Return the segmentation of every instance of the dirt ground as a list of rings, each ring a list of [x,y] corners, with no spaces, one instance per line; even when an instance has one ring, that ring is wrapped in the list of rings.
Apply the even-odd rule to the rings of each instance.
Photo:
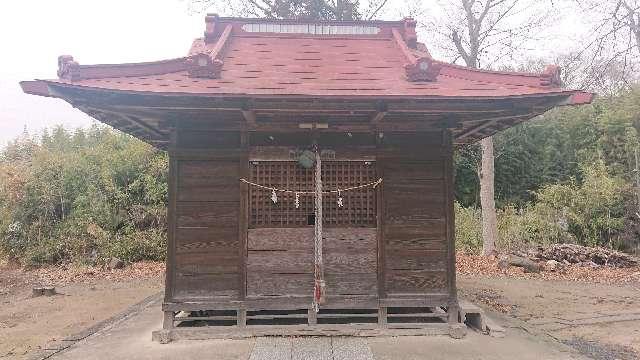
[[[527,329],[548,335],[595,359],[640,359],[640,268],[619,269],[571,267],[564,273],[525,274],[521,269],[511,268],[506,271],[499,270],[494,262],[474,257],[459,256],[461,264],[458,277],[458,288],[460,296],[522,322]]]
[[[122,311],[149,296],[162,291],[164,265],[159,263],[138,263],[121,270],[104,270],[97,268],[50,268],[27,271],[19,269],[0,268],[0,337],[0,358],[24,359],[48,343],[79,332]],[[58,295],[47,297],[32,297],[32,287],[44,285],[55,285]]]
[[[498,270],[495,260],[459,255],[458,284],[460,295],[494,312],[504,327],[545,335],[571,346],[594,359],[640,359],[640,268],[624,269],[606,269],[570,268],[564,273],[525,274],[519,269]],[[83,330],[126,309],[130,306],[162,290],[164,264],[143,262],[130,265],[120,270],[79,267],[57,267],[26,271],[21,269],[0,268],[0,359],[11,358],[24,359],[46,344]],[[32,287],[40,285],[55,285],[59,295],[48,297],[31,297]]]

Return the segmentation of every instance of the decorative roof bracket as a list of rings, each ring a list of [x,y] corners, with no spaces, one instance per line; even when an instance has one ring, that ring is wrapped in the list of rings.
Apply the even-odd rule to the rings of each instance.
[[[413,82],[418,81],[436,81],[441,68],[441,64],[435,61],[430,56],[422,56],[418,57],[412,53],[402,36],[399,32],[397,28],[393,28],[392,33],[395,40],[405,57],[407,61],[404,67],[406,75],[408,80]]]
[[[219,30],[216,25],[219,18],[218,14],[207,14],[205,18],[205,25],[204,40],[206,44],[215,42],[217,34]]]
[[[561,68],[556,65],[547,65],[544,70],[540,75],[540,86],[549,87],[561,87],[564,85],[561,76]]]
[[[189,77],[215,78],[219,78],[223,63],[218,57],[222,52],[229,41],[233,26],[228,24],[211,49],[211,50],[206,49],[187,58],[186,63],[188,67]],[[205,42],[207,42],[207,35],[210,34],[213,36],[215,29],[215,24],[211,22],[207,21],[207,30],[205,33]],[[212,41],[210,37],[208,41]]]
[[[412,18],[408,17],[403,19],[404,27],[403,38],[408,47],[412,49],[417,49],[417,35],[415,30],[417,22]]]
[[[73,56],[69,55],[62,55],[58,57],[58,69],[57,74],[59,78],[72,81],[76,81],[81,79],[79,71],[80,66],[78,62],[74,61]]]

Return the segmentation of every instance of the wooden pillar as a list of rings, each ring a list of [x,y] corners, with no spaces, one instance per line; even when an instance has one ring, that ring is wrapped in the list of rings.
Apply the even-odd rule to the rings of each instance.
[[[458,323],[458,305],[456,285],[456,269],[455,236],[454,187],[454,174],[452,133],[448,129],[443,131],[443,143],[445,151],[444,165],[445,197],[446,230],[447,250],[447,277],[448,299],[447,311],[448,315],[448,323],[453,324]]]
[[[164,312],[163,325],[163,329],[166,330],[170,330],[174,328],[174,312],[172,311],[166,311]]]
[[[168,223],[167,244],[166,264],[165,273],[165,292],[164,301],[169,302],[173,300],[174,282],[175,252],[176,206],[178,181],[177,176],[178,167],[177,160],[174,154],[177,143],[177,130],[173,127],[170,134],[169,153],[168,193],[167,219]]]
[[[381,306],[378,309],[378,325],[383,327],[386,326],[387,322],[387,316],[388,310],[387,312],[387,307]]]
[[[247,313],[246,309],[238,309],[237,312],[237,326],[242,327],[246,326],[246,319]]]
[[[313,326],[313,325],[317,325],[317,313],[316,313],[314,308],[313,307],[309,307],[308,312],[308,325]]]
[[[249,211],[248,207],[249,201],[248,197],[249,192],[247,183],[240,183],[239,224],[238,232],[240,246],[238,247],[240,263],[239,285],[239,296],[242,301],[246,300],[247,282],[247,266],[248,246],[247,242],[248,234]],[[249,136],[247,131],[242,131],[240,135],[240,146],[242,150],[242,154],[239,159],[239,168],[240,178],[249,179]],[[244,312],[246,317],[246,309]]]

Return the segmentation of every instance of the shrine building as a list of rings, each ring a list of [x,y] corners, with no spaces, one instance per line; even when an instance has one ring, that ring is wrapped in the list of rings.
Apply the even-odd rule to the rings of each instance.
[[[58,79],[21,82],[25,93],[61,99],[98,120],[169,153],[168,239],[163,329],[154,334],[161,342],[178,339],[296,334],[334,334],[353,335],[449,333],[459,322],[455,266],[453,148],[471,143],[528,120],[557,106],[586,104],[592,101],[592,94],[562,88],[559,67],[549,66],[541,73],[498,72],[472,69],[435,60],[416,36],[416,21],[317,21],[229,18],[207,15],[204,36],[195,40],[185,57],[151,62],[107,65],[82,65],[71,56],[58,57]]]

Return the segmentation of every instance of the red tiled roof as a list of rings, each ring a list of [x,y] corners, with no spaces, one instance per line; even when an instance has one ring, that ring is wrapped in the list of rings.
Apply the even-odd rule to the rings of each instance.
[[[158,146],[166,146],[170,124],[178,119],[200,117],[221,128],[220,119],[232,120],[237,127],[243,118],[250,127],[271,122],[322,116],[330,117],[337,129],[340,122],[349,126],[363,125],[367,129],[411,129],[445,126],[452,129],[456,143],[472,142],[536,116],[555,106],[591,103],[593,94],[562,88],[559,68],[550,65],[540,74],[477,70],[433,60],[424,44],[417,43],[414,20],[395,21],[311,22],[230,18],[207,16],[205,37],[194,40],[190,51],[185,57],[154,62],[110,65],[80,65],[70,56],[60,56],[58,63],[58,79],[21,82],[25,93],[62,98],[95,118]]]
[[[242,25],[258,22],[254,20],[227,18],[215,18],[215,27],[229,32],[221,45],[223,30],[219,30],[218,37],[207,43],[204,38],[195,41],[188,57],[151,63],[83,66],[71,62],[73,76],[65,76],[64,61],[60,66],[60,79],[47,82],[102,89],[162,93],[182,93],[186,94],[258,96],[263,95],[301,96],[432,97],[502,97],[545,94],[563,92],[559,82],[547,81],[551,75],[481,71],[434,61],[428,53],[408,48],[404,38],[396,39],[393,32],[404,31],[405,22],[355,22],[351,24],[366,24],[379,29],[379,34],[349,35],[319,35],[265,32],[246,32]],[[206,76],[194,76],[188,61],[208,51],[216,51],[215,60],[219,60],[219,73],[213,78]],[[434,81],[410,81],[405,67],[411,60],[418,61],[422,58],[431,60],[431,66],[441,68]],[[291,22],[273,20],[275,24]]]

